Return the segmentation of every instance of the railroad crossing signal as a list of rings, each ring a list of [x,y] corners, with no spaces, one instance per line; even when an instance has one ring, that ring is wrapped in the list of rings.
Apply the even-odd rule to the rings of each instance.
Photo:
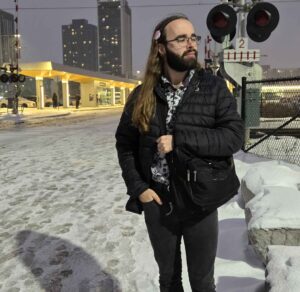
[[[279,20],[279,13],[277,9],[273,4],[266,2],[257,2],[251,9],[248,14],[247,19],[247,31],[248,35],[253,41],[257,42],[261,42],[267,40],[273,30],[277,27]],[[230,40],[232,40],[235,35],[236,31],[236,24],[237,20],[236,11],[228,4],[222,4],[214,7],[209,13],[207,17],[207,26],[210,32],[212,37],[216,42],[221,43],[224,41],[226,35],[230,35]]]
[[[25,82],[26,78],[24,75],[20,74],[14,74],[16,73],[9,74],[3,73],[5,74],[0,75],[0,81],[3,83],[8,83],[6,82],[15,83],[19,82],[21,83]]]

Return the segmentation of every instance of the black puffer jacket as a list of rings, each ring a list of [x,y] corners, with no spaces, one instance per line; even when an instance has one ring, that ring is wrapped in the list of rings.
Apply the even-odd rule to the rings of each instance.
[[[206,73],[202,70],[198,70],[194,75],[186,91],[177,108],[173,135],[174,147],[173,151],[166,155],[171,172],[171,191],[172,189],[172,176],[175,177],[174,171],[178,163],[183,165],[184,172],[188,161],[195,158],[208,165],[220,161],[221,165],[226,160],[232,163],[231,156],[241,148],[243,141],[243,123],[236,110],[236,102],[227,87],[223,79]],[[166,119],[168,107],[163,87],[159,82],[155,89],[157,100],[156,112],[151,121],[149,133],[140,134],[137,128],[132,125],[131,118],[134,103],[140,91],[140,86],[135,89],[125,107],[116,132],[116,146],[123,177],[127,187],[127,192],[130,197],[126,205],[126,210],[142,214],[142,205],[137,197],[149,187],[151,180],[151,166],[154,154],[157,150],[156,138],[166,134]],[[215,208],[234,195],[239,186],[234,186],[234,193],[222,194],[222,189],[217,190],[223,197],[221,203],[217,201]],[[220,195],[216,200],[220,201]],[[216,163],[218,169],[220,164]]]

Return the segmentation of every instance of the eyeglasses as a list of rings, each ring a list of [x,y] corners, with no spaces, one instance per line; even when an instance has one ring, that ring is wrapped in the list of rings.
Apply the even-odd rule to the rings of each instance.
[[[174,42],[175,42],[175,44],[179,46],[183,46],[187,45],[187,44],[189,40],[192,44],[196,44],[198,45],[201,39],[201,36],[195,35],[193,35],[189,37],[185,36],[179,36],[174,39],[170,40],[166,40],[165,43]]]

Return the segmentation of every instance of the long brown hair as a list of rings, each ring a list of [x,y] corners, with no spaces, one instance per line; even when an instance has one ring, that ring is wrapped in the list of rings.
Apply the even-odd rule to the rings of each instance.
[[[142,134],[149,131],[150,120],[153,116],[156,104],[156,99],[154,93],[154,88],[158,81],[162,73],[163,67],[163,61],[159,54],[158,48],[158,44],[166,42],[165,28],[169,23],[175,20],[179,19],[183,19],[188,20],[186,16],[182,14],[178,14],[167,17],[163,20],[156,26],[152,35],[151,46],[150,51],[147,62],[144,76],[140,91],[134,106],[132,118],[133,125],[137,127]]]

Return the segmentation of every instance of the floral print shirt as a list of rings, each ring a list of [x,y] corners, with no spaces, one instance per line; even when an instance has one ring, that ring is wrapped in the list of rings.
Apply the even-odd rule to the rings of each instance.
[[[177,89],[173,87],[170,81],[164,76],[161,77],[163,83],[167,85],[165,88],[165,93],[168,104],[168,111],[166,121],[167,134],[171,136],[173,132],[174,120],[175,116],[176,108],[184,94],[187,88],[189,83],[193,76],[196,70],[190,70],[189,74]],[[157,182],[162,183],[168,186],[169,184],[169,170],[166,158],[165,159],[165,154],[160,153],[157,151],[154,156],[153,161],[151,168],[152,175],[152,179]]]

